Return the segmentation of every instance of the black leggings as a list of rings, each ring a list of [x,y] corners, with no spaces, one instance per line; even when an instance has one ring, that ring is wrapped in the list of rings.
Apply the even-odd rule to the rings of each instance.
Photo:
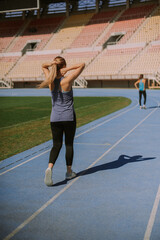
[[[63,140],[63,134],[64,132],[65,136],[66,156],[66,165],[68,166],[72,166],[73,158],[73,145],[76,128],[76,120],[73,121],[55,122],[51,122],[51,126],[53,141],[53,146],[50,153],[49,163],[55,164],[56,161],[58,157],[60,150],[62,146]]]
[[[139,104],[141,107],[141,102],[142,96],[143,94],[144,100],[144,106],[146,103],[146,91],[145,90],[143,91],[139,91]]]

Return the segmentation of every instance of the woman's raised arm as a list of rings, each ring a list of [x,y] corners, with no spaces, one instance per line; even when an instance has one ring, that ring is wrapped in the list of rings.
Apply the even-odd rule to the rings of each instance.
[[[75,70],[67,76],[61,81],[61,85],[63,88],[63,89],[64,91],[68,91],[68,89],[69,88],[71,87],[73,82],[81,73],[84,69],[85,67],[85,63],[82,63],[73,65],[72,66],[67,68],[61,69],[61,74],[63,75],[67,73],[68,71]],[[64,88],[68,88],[67,89],[64,89]]]
[[[49,62],[45,63],[42,64],[42,69],[45,75],[46,79],[48,78],[50,72],[48,68],[52,66],[54,64],[54,60],[53,62]]]
[[[49,86],[50,90],[53,90],[54,86],[54,82],[51,80],[55,80],[53,79],[55,78],[57,73],[56,68],[56,62],[54,61],[50,62],[44,63],[42,65],[42,69],[45,75],[45,79],[46,78],[40,85],[37,86],[40,88],[42,88],[46,86]],[[51,67],[51,69],[48,68]]]

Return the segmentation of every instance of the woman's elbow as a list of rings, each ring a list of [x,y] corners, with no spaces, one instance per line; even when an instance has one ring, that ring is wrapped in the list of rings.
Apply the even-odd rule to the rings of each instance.
[[[81,63],[83,64],[81,66],[83,70],[85,67],[85,63]]]

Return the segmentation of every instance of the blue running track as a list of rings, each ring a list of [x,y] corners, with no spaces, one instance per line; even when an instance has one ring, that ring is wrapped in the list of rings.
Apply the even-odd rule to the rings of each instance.
[[[52,140],[0,162],[0,239],[27,240],[147,240],[160,240],[160,120],[160,91],[156,90],[147,90],[147,99],[146,110],[140,110],[138,104],[138,92],[134,89],[74,89],[74,96],[124,96],[129,98],[133,101],[128,107],[95,121],[77,129],[74,147],[75,147],[73,170],[79,174],[76,178],[70,181],[65,181],[65,150],[63,146],[53,172],[54,187],[46,187],[43,181],[45,170],[48,164],[49,152],[52,145]],[[10,90],[0,90],[0,96],[50,96],[49,89],[44,89],[40,90],[34,89],[14,89]]]

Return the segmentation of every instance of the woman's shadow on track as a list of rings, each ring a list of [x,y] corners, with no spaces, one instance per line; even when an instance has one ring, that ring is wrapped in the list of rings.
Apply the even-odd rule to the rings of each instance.
[[[130,157],[131,156],[123,155],[122,155],[118,158],[119,159],[112,162],[107,163],[92,167],[88,169],[83,170],[77,173],[76,177],[75,178],[86,175],[92,174],[96,172],[101,171],[113,169],[119,168],[129,163],[140,162],[155,159],[155,157],[153,157],[143,158],[142,155],[138,155]],[[69,180],[64,180],[62,181],[57,183],[52,186],[58,186],[66,184]]]
[[[160,108],[160,106],[156,105],[158,106],[152,106],[145,108],[147,109]]]

